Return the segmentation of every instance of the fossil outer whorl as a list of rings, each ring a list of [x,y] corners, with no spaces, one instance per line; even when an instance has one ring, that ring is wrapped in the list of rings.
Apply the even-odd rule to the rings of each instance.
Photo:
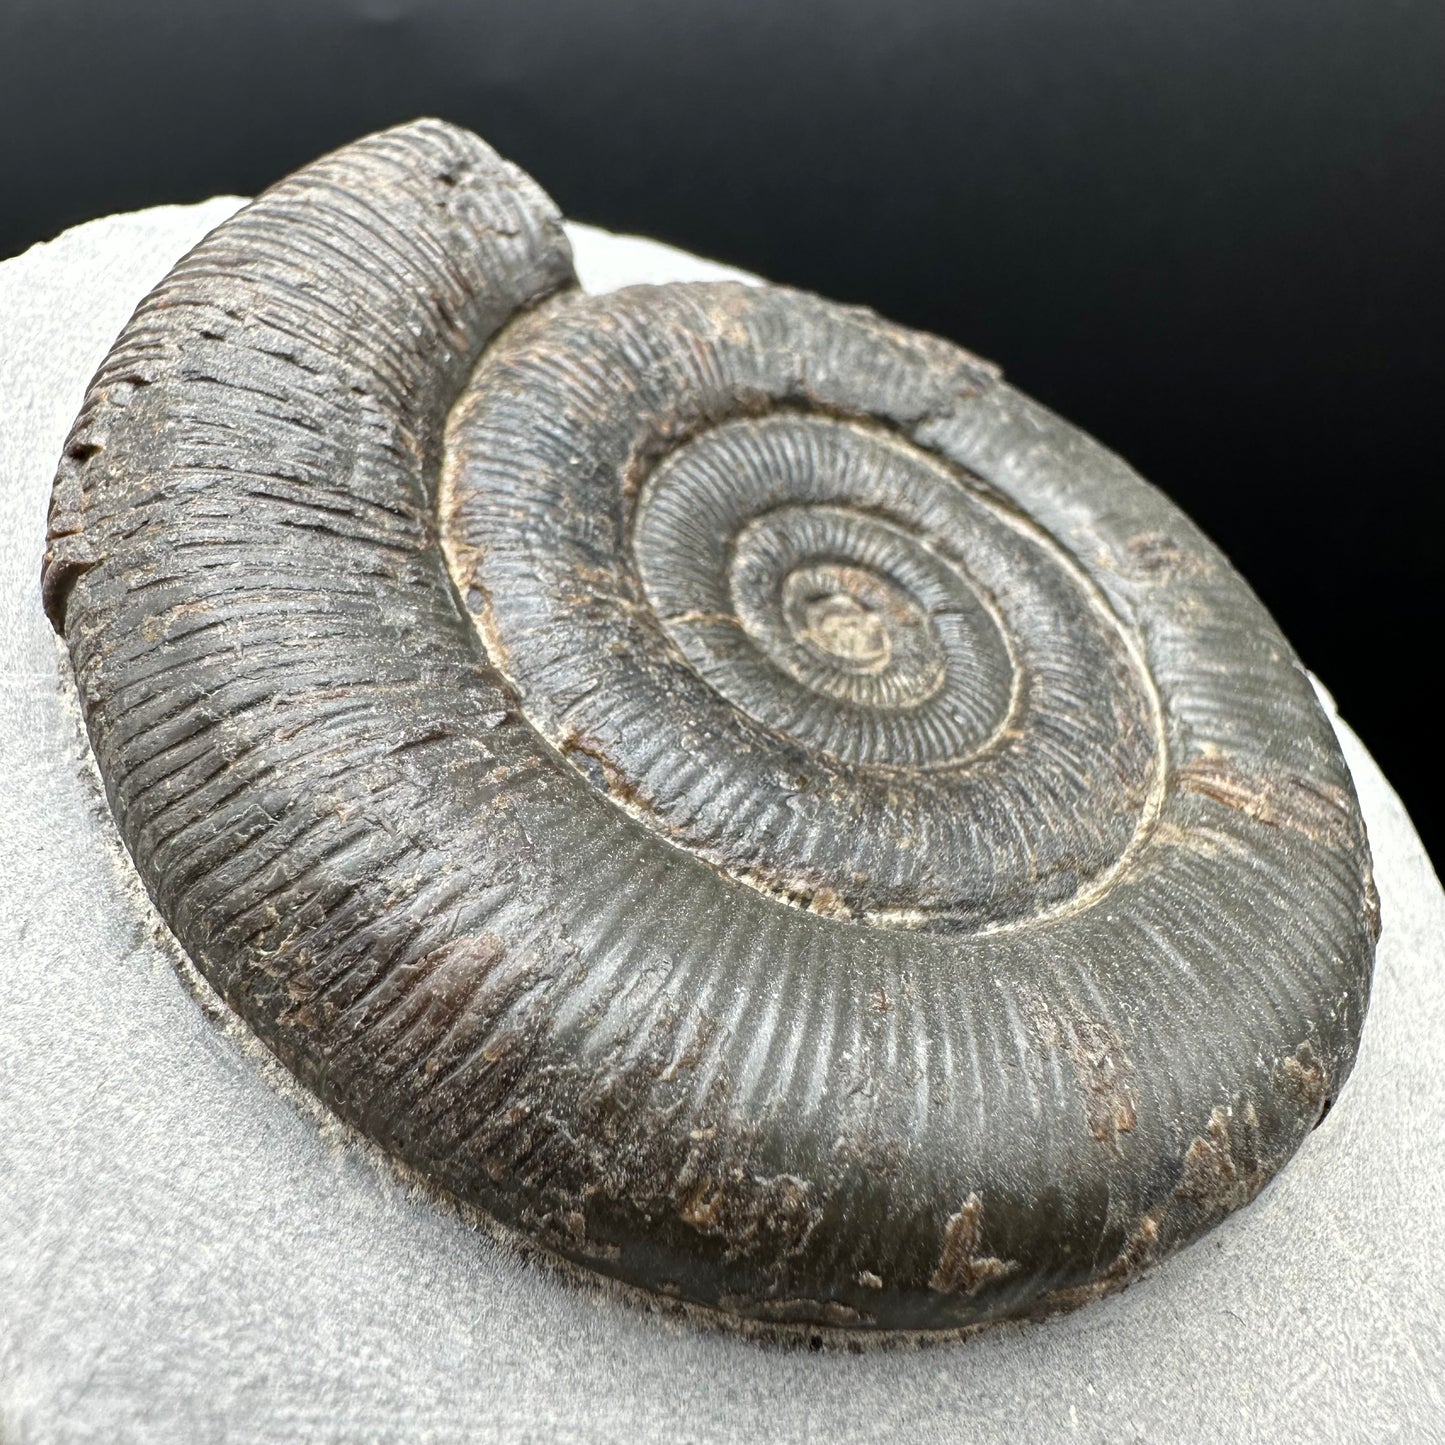
[[[56,478],[46,603],[67,640],[93,745],[121,831],[158,906],[196,962],[289,1067],[338,1112],[440,1184],[572,1261],[624,1281],[759,1322],[944,1330],[1075,1304],[1122,1283],[1253,1196],[1324,1113],[1355,1057],[1377,927],[1367,847],[1344,762],[1298,662],[1247,588],[1187,519],[1113,457],[952,346],[808,296],[772,288],[671,285],[590,298],[577,292],[559,216],[535,185],[462,130],[422,122],[360,141],[288,178],[209,236],[142,304],[92,385]]]

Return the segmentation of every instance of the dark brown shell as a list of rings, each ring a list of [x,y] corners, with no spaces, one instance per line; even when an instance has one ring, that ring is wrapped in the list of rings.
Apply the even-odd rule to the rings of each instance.
[[[125,840],[159,908],[197,964],[299,1078],[343,1116],[435,1181],[573,1263],[756,1322],[950,1330],[1081,1302],[1121,1283],[1255,1195],[1321,1116],[1351,1067],[1366,1004],[1377,921],[1364,832],[1344,762],[1306,676],[1263,609],[1198,529],[1119,461],[953,346],[796,292],[731,285],[639,288],[593,299],[577,291],[559,215],[535,185],[467,132],[429,120],[365,139],[299,171],[214,231],[144,301],[91,386],[56,481],[45,575],[46,605],[69,645],[91,738]]]

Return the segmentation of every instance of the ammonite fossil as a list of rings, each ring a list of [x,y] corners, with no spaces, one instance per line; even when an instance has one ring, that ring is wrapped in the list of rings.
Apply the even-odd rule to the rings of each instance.
[[[793,290],[722,283],[580,293],[557,211],[534,184],[469,133],[429,120],[364,139],[299,171],[217,228],[145,299],[92,384],[55,482],[44,595],[67,641],[93,746],[120,830],[159,909],[197,965],[303,1083],[387,1150],[550,1253],[625,1283],[758,1323],[949,1330],[1073,1305],[1118,1285],[1253,1197],[1319,1120],[1350,1070],[1366,1004],[1377,919],[1364,832],[1345,765],[1303,669],[1248,588],[1189,521],[1122,463],[955,346]]]

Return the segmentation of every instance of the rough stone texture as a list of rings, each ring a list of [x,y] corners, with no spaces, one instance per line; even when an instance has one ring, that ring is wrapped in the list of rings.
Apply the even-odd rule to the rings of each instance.
[[[141,292],[230,205],[225,201],[95,223],[0,270],[0,537],[0,606],[5,654],[0,722],[5,959],[0,993],[0,1440],[278,1438],[355,1439],[875,1439],[892,1429],[905,1439],[1156,1438],[1430,1439],[1441,1417],[1445,1335],[1441,1314],[1445,1086],[1431,1046],[1445,1024],[1445,901],[1400,805],[1350,734],[1342,733],[1371,831],[1384,916],[1374,998],[1355,1075],[1327,1120],[1255,1204],[1124,1295],[1051,1326],[1010,1329],[970,1345],[861,1355],[768,1348],[658,1318],[519,1262],[410,1183],[301,1095],[217,1004],[199,1009],[154,916],[142,901],[108,818],[72,703],[59,688],[59,652],[38,610],[37,568],[51,468],[90,374]],[[610,246],[613,282],[629,254],[617,242],[573,229],[583,281],[597,287],[593,246]],[[965,1201],[957,1217],[955,1273],[988,1268],[969,1242],[978,1225]],[[655,249],[638,263],[669,280],[687,261]],[[1201,1138],[1195,1169],[1210,1187],[1220,1151]],[[1129,1102],[1117,1088],[1101,1121]]]

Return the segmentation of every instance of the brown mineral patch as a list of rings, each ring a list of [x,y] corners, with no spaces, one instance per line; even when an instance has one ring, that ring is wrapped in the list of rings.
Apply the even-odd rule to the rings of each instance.
[[[1161,1252],[1161,1227],[1166,1211],[1163,1205],[1142,1216],[1125,1240],[1118,1254],[1091,1279],[1081,1284],[1055,1291],[1044,1298],[1033,1315],[1039,1317],[1070,1312],[1120,1291],[1156,1262]]]
[[[1079,1086],[1090,1132],[1097,1141],[1118,1146],[1120,1134],[1132,1131],[1138,1120],[1138,1103],[1132,1067],[1117,1031],[1103,1021],[1061,1017],[1037,993],[1022,996],[1023,1009],[1040,1040],[1051,1049],[1066,1053]]]
[[[852,908],[840,894],[820,880],[768,868],[752,867],[744,870],[729,870],[729,875],[742,884],[776,898],[789,905],[838,921],[847,921],[854,917]]]
[[[1187,550],[1165,532],[1153,531],[1138,534],[1128,539],[1124,544],[1120,570],[1129,577],[1145,582],[1162,583],[1185,577],[1205,575],[1212,570],[1208,561],[1202,556]]]
[[[792,1175],[758,1175],[749,1168],[744,1152],[736,1155],[738,1163],[719,1156],[710,1144],[694,1144],[670,1191],[677,1216],[701,1233],[722,1239],[728,1259],[744,1258],[765,1247],[786,1258],[801,1251],[817,1224],[820,1212],[809,1198],[808,1184]]]
[[[1272,1171],[1260,1158],[1257,1147],[1258,1120],[1252,1104],[1236,1110],[1214,1107],[1204,1133],[1194,1138],[1185,1153],[1182,1174],[1171,1195],[1141,1215],[1115,1257],[1085,1283],[1052,1292],[1035,1312],[1036,1317],[1070,1311],[1123,1289],[1165,1255],[1182,1246],[1231,1211],[1254,1199]]]
[[[684,1039],[680,1027],[676,1033],[682,1044],[669,1061],[656,1072],[656,1078],[668,1083],[678,1078],[682,1073],[695,1070],[722,1033],[721,1025],[717,1019],[710,1015],[699,1013],[696,1018],[696,1022]]]
[[[1110,1268],[1109,1274],[1126,1280],[1134,1277],[1158,1257],[1160,1242],[1160,1222],[1159,1211],[1152,1211],[1142,1217],[1136,1227],[1127,1238],[1123,1248]]]
[[[583,735],[573,735],[564,739],[560,749],[565,757],[600,790],[636,814],[653,814],[651,801],[641,794],[636,784],[626,776],[611,758],[599,740]]]
[[[1082,1020],[1071,1024],[1072,1039],[1068,1052],[1082,1086],[1091,1132],[1100,1142],[1117,1143],[1119,1134],[1131,1131],[1138,1121],[1137,1100],[1132,1081],[1132,1069],[1116,1032],[1104,1023]]]
[[[819,1323],[836,1327],[858,1326],[875,1323],[874,1318],[836,1300],[819,1300],[799,1297],[772,1299],[729,1294],[722,1296],[718,1302],[721,1308],[747,1317],[781,1323]]]
[[[1367,859],[1365,867],[1365,886],[1364,913],[1366,924],[1372,943],[1378,944],[1381,930],[1381,906],[1380,897],[1374,877],[1371,859]]]
[[[717,1227],[724,1203],[722,1193],[710,1175],[705,1175],[689,1193],[680,1201],[679,1214],[684,1221],[696,1227],[708,1229]]]
[[[566,1209],[554,1214],[528,1213],[528,1222],[547,1243],[568,1258],[610,1262],[619,1259],[622,1251],[615,1245],[589,1237],[586,1217],[582,1210]]]
[[[1329,1080],[1327,1071],[1315,1055],[1311,1045],[1305,1041],[1295,1053],[1280,1060],[1279,1071],[1283,1087],[1297,1098],[1301,1115],[1309,1120],[1312,1126],[1319,1121],[1325,1111],[1329,1094]]]
[[[842,896],[832,889],[824,886],[813,890],[807,901],[807,909],[821,916],[841,920],[846,920],[852,918],[852,910]]]
[[[959,1211],[950,1216],[946,1224],[943,1248],[936,1268],[929,1281],[930,1288],[939,1292],[971,1296],[987,1285],[1008,1277],[1018,1270],[1017,1263],[983,1252],[981,1244],[983,1204],[979,1194],[972,1192]]]
[[[1268,1178],[1268,1171],[1258,1157],[1255,1141],[1258,1121],[1252,1105],[1246,1105],[1240,1114],[1217,1106],[1212,1112],[1206,1133],[1195,1138],[1185,1153],[1183,1174],[1175,1190],[1175,1197],[1194,1203],[1207,1217],[1220,1217],[1253,1199]]]
[[[1175,781],[1180,789],[1205,796],[1266,826],[1289,829],[1322,846],[1345,852],[1360,845],[1359,827],[1352,801],[1343,789],[1317,784],[1304,778],[1286,774],[1276,777],[1250,776],[1221,754],[1193,759],[1176,770]]]

